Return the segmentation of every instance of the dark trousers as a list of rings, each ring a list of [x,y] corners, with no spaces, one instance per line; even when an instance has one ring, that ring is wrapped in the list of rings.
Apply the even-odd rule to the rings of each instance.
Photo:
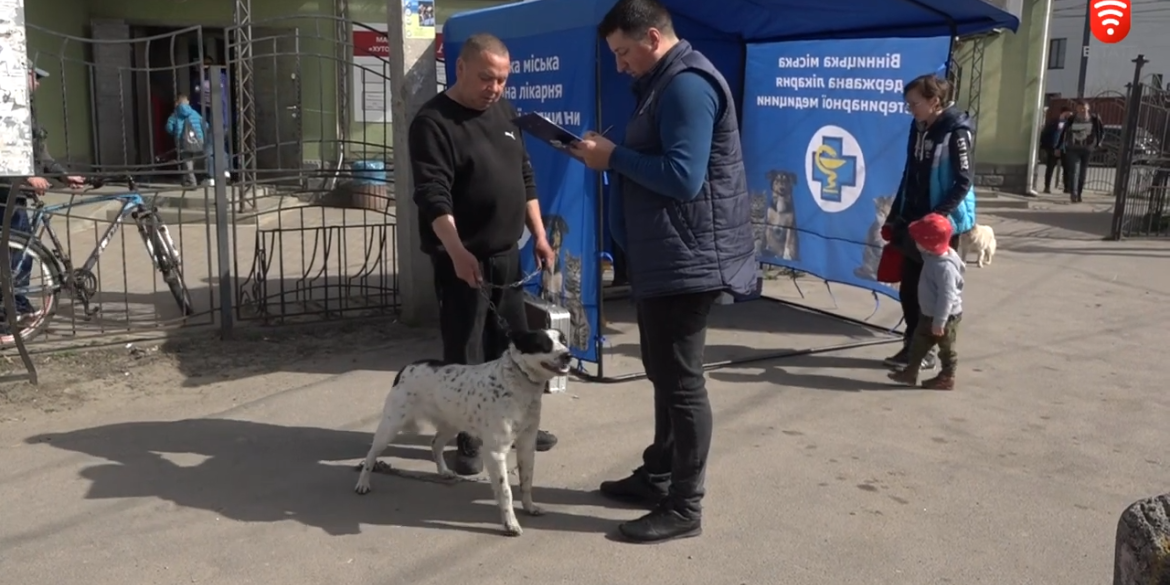
[[[1045,159],[1045,172],[1044,185],[1045,191],[1050,191],[1052,184],[1052,180],[1055,174],[1058,185],[1064,182],[1062,168],[1063,163],[1061,155],[1057,153],[1055,149],[1044,149]]]
[[[483,293],[458,278],[450,257],[445,252],[432,255],[436,292],[438,299],[441,335],[443,347],[443,361],[450,363],[476,365],[502,357],[508,347],[507,332],[499,325],[496,313],[491,311]],[[508,286],[520,280],[521,270],[519,251],[513,250],[480,260],[480,266],[485,282],[495,286],[486,291],[501,316],[511,330],[527,330],[527,316],[522,289]]]
[[[643,453],[644,470],[651,476],[670,476],[669,501],[679,513],[689,517],[698,517],[701,513],[701,500],[704,494],[705,469],[712,439],[713,417],[705,382],[703,363],[708,316],[719,292],[706,292],[641,300],[637,304],[637,317],[643,366],[654,389],[655,434],[653,442]]]
[[[939,349],[939,360],[941,364],[941,374],[954,376],[958,364],[957,344],[958,329],[962,314],[949,317],[944,328],[944,334],[940,337],[936,337],[932,332],[933,318],[923,315],[918,318],[916,327],[912,335],[912,339],[908,356],[908,369],[917,372],[926,356],[937,345]]]
[[[923,265],[920,257],[913,257],[906,255],[903,262],[902,273],[902,278],[899,289],[900,304],[902,309],[904,321],[904,349],[908,351],[911,345],[913,335],[919,325],[920,307],[918,293],[918,284],[921,277]],[[956,235],[949,241],[952,249],[958,250],[960,236]]]
[[[1092,152],[1090,148],[1072,147],[1062,152],[1062,158],[1064,165],[1064,174],[1065,192],[1078,198],[1082,195],[1085,183],[1089,160]]]
[[[9,246],[14,288],[30,287],[33,264],[33,258],[20,249]],[[25,234],[31,234],[32,229],[30,217],[24,204],[17,202],[10,226],[11,232],[21,232]],[[26,295],[18,292],[14,295],[14,302],[18,314],[32,313],[36,310]],[[0,214],[5,213],[5,205],[0,204]],[[0,314],[4,313],[4,308],[0,304]]]

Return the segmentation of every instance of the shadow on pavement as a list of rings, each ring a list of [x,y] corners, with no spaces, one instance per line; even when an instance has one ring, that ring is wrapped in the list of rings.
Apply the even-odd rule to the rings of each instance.
[[[490,485],[474,481],[439,483],[412,479],[396,475],[375,474],[372,494],[362,497],[352,491],[358,477],[352,462],[366,455],[371,433],[304,427],[289,427],[226,419],[193,419],[180,421],[125,423],[30,437],[25,443],[44,444],[112,461],[82,469],[79,475],[91,482],[87,499],[155,498],[244,522],[296,521],[334,535],[358,534],[363,524],[435,528],[491,534],[502,534]],[[547,510],[546,516],[532,518],[517,512],[522,525],[531,529],[594,533],[606,532],[614,528],[614,521]],[[534,495],[538,504],[586,506],[607,504],[598,494],[570,489],[536,487]],[[394,444],[382,457],[394,467],[399,458],[431,460],[429,447],[411,449]],[[468,526],[462,523],[481,523],[488,526]]]
[[[872,381],[874,370],[880,370],[884,380],[884,373],[889,370],[877,360],[827,354],[787,358],[773,363],[766,362],[742,366],[743,369],[763,369],[758,374],[730,369],[713,371],[708,374],[712,380],[727,383],[742,383],[765,382],[781,386],[819,390],[846,392],[907,390],[914,389],[889,383],[876,383]],[[841,375],[831,375],[798,371],[798,369],[832,369],[841,371]],[[851,376],[849,370],[864,372],[869,376]],[[897,350],[897,344],[891,344],[890,354]]]

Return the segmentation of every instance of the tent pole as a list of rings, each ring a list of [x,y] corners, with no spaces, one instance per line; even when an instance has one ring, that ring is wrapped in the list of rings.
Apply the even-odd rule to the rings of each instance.
[[[1039,86],[1036,103],[1036,112],[1045,112],[1045,118],[1041,120],[1041,128],[1047,120],[1045,108],[1046,104],[1046,87],[1047,65],[1049,57],[1049,37],[1052,18],[1053,0],[1043,0],[1044,10],[1044,20],[1042,31],[1044,42],[1041,48],[1040,59],[1040,67],[1037,82]],[[1035,186],[1037,181],[1039,140],[1039,129],[1034,124],[1030,131],[1027,176],[1028,184],[1025,190],[1025,194],[1031,196],[1038,196]]]
[[[756,353],[741,357],[706,363],[703,367],[704,372],[708,371],[769,361],[831,353],[872,346],[904,342],[903,335],[900,331],[879,326],[872,323],[793,302],[764,296],[751,302],[768,301],[817,315],[833,318],[846,323],[857,325],[875,333],[878,337],[834,345],[794,350],[783,350]],[[612,384],[647,379],[645,371],[611,376],[602,375],[599,362],[598,374],[594,375],[583,371],[573,374],[582,380],[593,383]]]
[[[597,361],[597,378],[604,378],[604,360],[605,302],[603,271],[601,259],[605,245],[605,227],[606,223],[605,206],[606,189],[603,181],[598,181],[595,188],[597,195],[597,215],[595,224],[596,238],[597,269],[596,294],[598,311],[597,330],[594,335],[596,347]],[[596,128],[601,129],[606,127],[602,118],[601,95],[601,56],[600,41],[595,36],[595,100],[593,105],[595,109]]]

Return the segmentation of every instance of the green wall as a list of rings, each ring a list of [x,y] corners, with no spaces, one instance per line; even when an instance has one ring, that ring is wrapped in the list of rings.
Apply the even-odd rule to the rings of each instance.
[[[253,25],[268,27],[298,27],[300,34],[304,159],[334,158],[332,141],[336,138],[337,67],[348,66],[349,55],[337,55],[336,23],[319,15],[332,15],[333,1],[252,0]],[[39,56],[38,62],[54,75],[43,84],[37,100],[38,120],[50,133],[50,149],[56,156],[82,162],[93,161],[91,104],[89,94],[88,46],[75,42],[63,43],[64,37],[30,30],[30,52]],[[26,16],[29,23],[71,36],[87,37],[89,21],[99,18],[122,19],[132,25],[228,27],[233,23],[235,3],[230,0],[211,0],[180,2],[152,0],[33,0],[26,3]],[[386,20],[386,1],[382,0],[350,0],[350,18],[356,22],[385,24]],[[441,23],[457,12],[499,4],[502,0],[448,0],[437,3],[437,20]],[[388,144],[389,124],[355,124],[350,130],[350,138],[379,145]],[[64,71],[60,63],[62,53],[66,59]]]
[[[29,53],[39,67],[49,72],[50,77],[41,81],[40,89],[34,97],[39,124],[49,133],[49,145],[53,155],[64,160],[88,161],[92,145],[92,123],[86,45],[76,41],[67,41],[65,37],[46,33],[31,27],[28,30]],[[32,0],[25,2],[26,22],[48,28],[67,36],[88,37],[88,18],[85,8],[85,0]]]
[[[1005,32],[985,42],[984,57],[977,134],[977,160],[980,165],[1027,165],[1032,131],[1038,126],[1041,113],[1036,110],[1036,103],[1043,90],[1040,78],[1042,67],[1041,54],[1046,41],[1044,37],[1045,3],[1041,0],[1026,0],[1018,33]],[[966,45],[956,58],[966,71],[971,61],[970,46]],[[965,72],[967,78],[963,84],[958,102],[966,105],[970,90],[970,74]]]

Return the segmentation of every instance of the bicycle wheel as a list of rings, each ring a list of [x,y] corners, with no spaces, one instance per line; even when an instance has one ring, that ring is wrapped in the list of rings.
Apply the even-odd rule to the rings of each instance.
[[[28,341],[44,331],[56,310],[59,294],[64,283],[56,258],[36,239],[27,234],[12,232],[7,246],[13,259],[24,258],[20,263],[29,273],[27,283],[18,287],[13,292],[25,298],[26,312],[18,315],[17,332],[23,340]],[[3,316],[3,305],[0,303],[0,346],[8,346],[15,343],[15,335],[9,328],[6,317]],[[20,267],[13,267],[13,277],[17,276]]]
[[[147,233],[155,259],[156,264],[184,316],[190,316],[194,314],[193,304],[189,293],[183,279],[180,258],[170,238],[157,228],[148,228]]]

